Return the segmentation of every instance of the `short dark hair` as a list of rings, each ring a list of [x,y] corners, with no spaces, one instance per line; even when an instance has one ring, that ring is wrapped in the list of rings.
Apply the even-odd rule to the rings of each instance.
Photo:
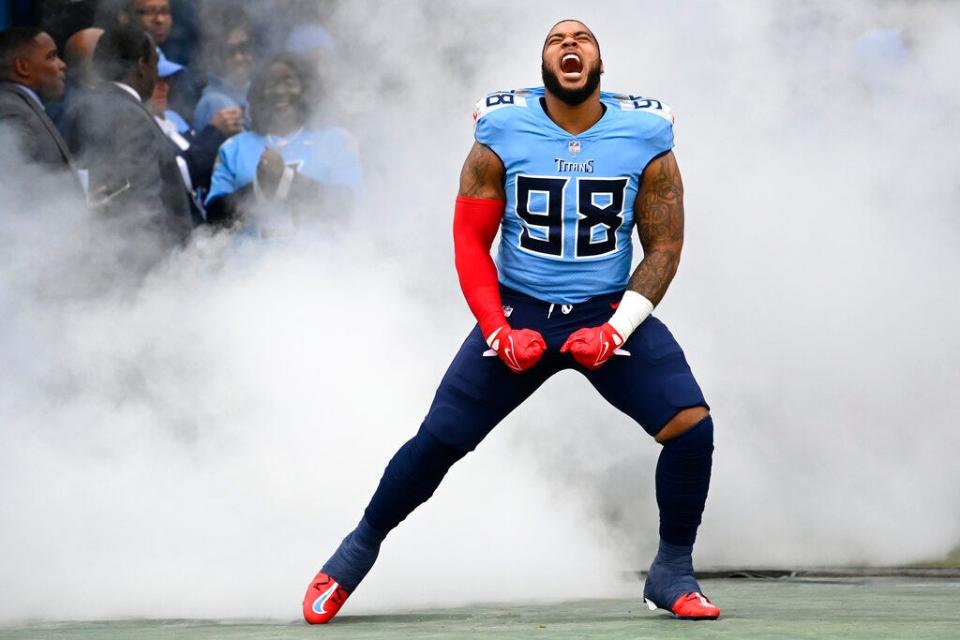
[[[115,25],[107,29],[99,39],[93,55],[94,68],[102,79],[109,81],[117,81],[122,79],[143,60],[151,58],[155,53],[156,47],[151,37],[143,30],[135,25]]]
[[[252,130],[258,133],[265,134],[269,121],[269,116],[266,98],[266,91],[269,80],[269,73],[272,66],[276,64],[284,64],[294,71],[300,81],[302,89],[301,105],[305,122],[309,123],[312,117],[319,98],[318,80],[309,63],[298,55],[289,53],[281,53],[273,56],[257,69],[252,79],[248,94],[248,101]]]
[[[34,39],[45,31],[36,27],[11,27],[0,32],[0,76],[8,76],[13,68],[15,59],[22,53],[25,48],[33,43]]]
[[[596,36],[590,28],[581,20],[574,18],[566,18],[558,21],[553,24],[548,31],[548,34],[545,38],[542,48],[543,52],[546,48],[546,42],[555,27],[564,22],[576,22],[582,25],[591,36],[593,39],[599,51],[599,42]]]

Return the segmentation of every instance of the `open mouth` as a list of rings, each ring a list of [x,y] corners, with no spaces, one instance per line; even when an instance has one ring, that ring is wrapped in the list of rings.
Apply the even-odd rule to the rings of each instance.
[[[567,53],[561,59],[560,66],[560,70],[564,77],[570,80],[576,80],[580,78],[583,70],[583,64],[579,56],[574,53]]]

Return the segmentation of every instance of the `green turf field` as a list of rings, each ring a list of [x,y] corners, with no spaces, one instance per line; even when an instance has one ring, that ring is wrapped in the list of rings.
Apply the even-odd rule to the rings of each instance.
[[[297,621],[278,621],[148,620],[45,624],[0,628],[0,639],[66,640],[157,639],[265,639],[310,638],[341,639],[469,638],[526,639],[620,638],[625,639],[720,638],[841,638],[845,640],[886,638],[923,639],[960,639],[960,579],[917,578],[846,578],[842,579],[702,580],[703,589],[723,608],[723,618],[715,622],[676,621],[663,612],[650,613],[638,600],[583,600],[564,602],[513,604],[486,604],[462,608],[391,612],[378,615],[350,615],[348,608],[335,622],[324,627],[308,627]]]

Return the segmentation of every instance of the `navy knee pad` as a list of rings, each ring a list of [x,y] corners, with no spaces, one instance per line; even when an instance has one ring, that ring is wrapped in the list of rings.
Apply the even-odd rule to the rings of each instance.
[[[665,442],[659,458],[656,470],[656,493],[660,514],[660,538],[670,544],[682,546],[692,546],[701,520],[710,482],[713,446],[713,419],[708,415],[688,431]]]

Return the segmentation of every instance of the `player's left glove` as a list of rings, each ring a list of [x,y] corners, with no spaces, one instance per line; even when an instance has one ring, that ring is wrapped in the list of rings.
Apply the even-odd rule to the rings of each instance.
[[[597,370],[610,359],[614,356],[615,352],[626,340],[607,322],[600,326],[580,329],[571,334],[561,348],[560,353],[570,353],[579,364],[591,370]]]
[[[560,349],[561,353],[570,353],[579,364],[591,370],[597,370],[615,355],[629,355],[629,353],[620,349],[634,331],[650,314],[654,307],[653,303],[638,292],[627,290],[616,307],[616,311],[607,323],[600,326],[580,329],[571,334]]]

